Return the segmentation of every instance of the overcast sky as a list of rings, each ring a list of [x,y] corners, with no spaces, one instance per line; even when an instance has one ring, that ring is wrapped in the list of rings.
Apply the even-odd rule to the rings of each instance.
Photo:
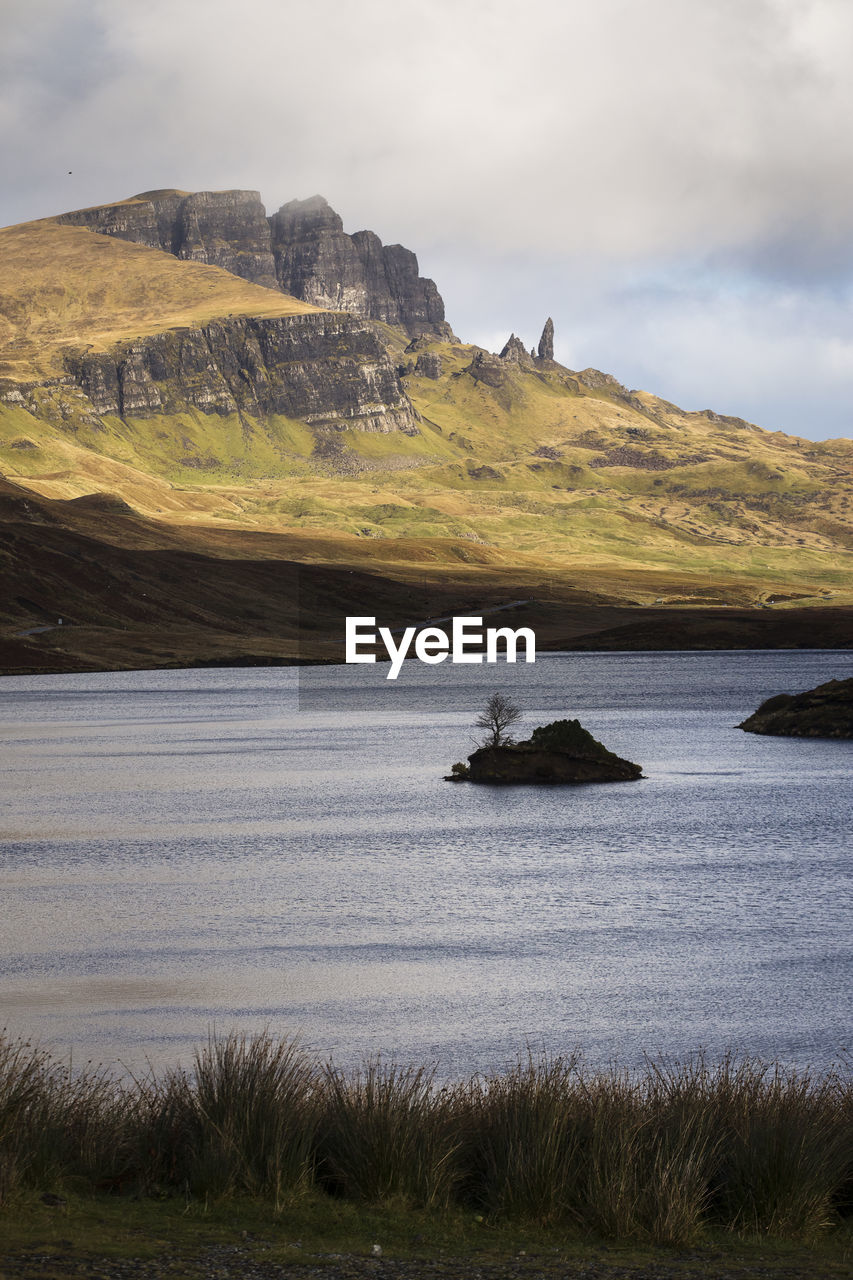
[[[814,439],[853,434],[853,7],[849,0],[541,0],[525,9],[515,0],[252,0],[0,0],[0,224],[10,224],[161,187],[259,189],[269,212],[291,198],[325,194],[351,231],[365,227],[413,249],[445,297],[448,318],[459,336],[497,350],[512,329],[533,345],[549,313],[555,320],[557,357],[574,369],[592,365],[691,409],[709,407]]]

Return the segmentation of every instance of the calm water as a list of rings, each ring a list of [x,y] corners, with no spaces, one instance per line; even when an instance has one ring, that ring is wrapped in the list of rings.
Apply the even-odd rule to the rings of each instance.
[[[381,667],[193,671],[10,678],[0,681],[0,1023],[84,1060],[185,1063],[210,1026],[299,1032],[307,1044],[347,1065],[372,1052],[440,1063],[451,1076],[502,1064],[526,1047],[584,1051],[592,1062],[730,1048],[822,1067],[853,1046],[851,905],[853,806],[853,743],[760,738],[732,727],[767,696],[850,674],[850,653],[718,653],[542,655],[534,667],[423,667],[409,662],[394,686]],[[647,780],[607,787],[503,789],[445,784],[441,775],[472,749],[470,725],[487,695],[500,686],[526,710],[522,728],[575,714],[610,748],[643,764]]]

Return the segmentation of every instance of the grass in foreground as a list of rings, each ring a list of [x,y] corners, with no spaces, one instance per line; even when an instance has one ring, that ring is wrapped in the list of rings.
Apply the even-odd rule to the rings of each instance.
[[[159,1260],[170,1276],[240,1275],[254,1266],[310,1267],[313,1275],[355,1276],[376,1271],[374,1245],[380,1245],[382,1262],[393,1259],[399,1275],[417,1277],[423,1262],[432,1277],[460,1275],[564,1277],[578,1271],[591,1280],[623,1280],[637,1271],[647,1276],[693,1278],[785,1276],[787,1280],[832,1280],[852,1274],[853,1232],[843,1227],[809,1244],[768,1237],[746,1237],[718,1229],[708,1231],[702,1241],[689,1247],[660,1247],[637,1241],[615,1242],[590,1234],[528,1222],[492,1221],[470,1210],[426,1210],[394,1202],[372,1205],[333,1199],[313,1191],[292,1204],[276,1207],[256,1199],[184,1200],[181,1196],[161,1201],[70,1194],[64,1206],[47,1207],[31,1192],[0,1218],[0,1274],[6,1280],[33,1275],[32,1260],[39,1259],[38,1277],[73,1274],[111,1274],[109,1263],[127,1264],[131,1259],[156,1267]]]
[[[374,1060],[350,1075],[308,1056],[293,1042],[266,1034],[250,1038],[232,1035],[211,1038],[196,1054],[193,1070],[121,1083],[99,1070],[74,1074],[44,1052],[25,1043],[0,1042],[0,1209],[6,1219],[35,1223],[46,1215],[40,1196],[60,1196],[63,1221],[88,1222],[119,1203],[142,1223],[143,1237],[175,1224],[263,1221],[281,1232],[328,1239],[358,1240],[381,1229],[395,1251],[429,1238],[429,1249],[517,1251],[528,1236],[551,1250],[571,1238],[682,1248],[720,1237],[834,1241],[829,1252],[849,1250],[853,1205],[853,1082],[849,1073],[799,1074],[746,1058],[710,1065],[701,1057],[675,1067],[650,1061],[641,1072],[592,1072],[577,1058],[526,1058],[504,1072],[439,1087],[430,1071]]]

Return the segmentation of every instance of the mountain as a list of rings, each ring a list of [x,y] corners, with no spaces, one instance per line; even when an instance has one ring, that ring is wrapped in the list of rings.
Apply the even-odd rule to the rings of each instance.
[[[454,336],[444,318],[444,304],[433,281],[419,277],[416,255],[401,245],[384,246],[372,231],[344,234],[342,220],[321,196],[289,202],[268,218],[257,191],[189,192],[164,190],[148,192],[113,205],[67,213],[56,220],[59,225],[74,225],[172,254],[180,259],[218,266],[248,281],[292,295],[320,307],[347,312],[399,326],[410,338],[427,333],[446,338]]]
[[[167,648],[139,640],[143,624],[162,629],[168,606],[130,605],[139,563],[169,554],[180,593],[202,557],[211,583],[226,574],[224,563],[326,566],[323,572],[369,574],[372,595],[404,620],[431,616],[424,594],[439,611],[485,608],[523,597],[547,644],[650,644],[849,643],[837,624],[853,600],[853,441],[804,441],[709,411],[688,412],[593,369],[573,371],[554,361],[554,324],[547,320],[536,348],[512,334],[498,355],[456,339],[434,283],[419,276],[416,255],[364,231],[350,234],[323,198],[292,202],[268,218],[256,192],[157,192],[0,231],[0,470],[11,487],[0,510],[5,625],[8,669],[49,664],[169,662]],[[174,661],[203,661],[207,646],[246,660],[335,655],[339,620],[364,592],[350,593],[344,576],[313,632],[295,635],[258,581],[253,605],[201,600]],[[122,609],[99,621],[91,572],[75,606],[44,566],[81,536],[102,547],[103,574],[117,573]],[[100,641],[71,653],[83,625],[99,627]],[[256,648],[273,616],[280,642]],[[62,658],[53,614],[75,620],[62,634]],[[16,637],[43,624],[54,630]],[[812,618],[803,632],[798,609]]]

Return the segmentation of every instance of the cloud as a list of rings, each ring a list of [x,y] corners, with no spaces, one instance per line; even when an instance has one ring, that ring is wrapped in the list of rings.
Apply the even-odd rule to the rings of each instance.
[[[830,290],[725,272],[672,267],[667,271],[618,266],[534,265],[520,256],[503,262],[501,272],[491,272],[488,256],[475,253],[436,260],[436,275],[451,282],[445,296],[456,330],[490,351],[500,350],[512,329],[529,348],[537,343],[546,317],[555,319],[555,357],[576,371],[591,366],[613,374],[631,389],[645,389],[692,411],[707,408],[746,419],[766,428],[817,439],[853,434],[853,281],[837,281]]]
[[[805,251],[816,241],[837,253],[853,236],[853,142],[841,124],[852,115],[853,11],[841,0],[643,0],[543,0],[528,18],[506,0],[401,4],[396,0],[327,0],[314,10],[287,0],[260,0],[242,12],[228,0],[151,0],[144,6],[124,0],[90,0],[78,6],[44,3],[18,10],[7,60],[4,119],[28,145],[21,178],[33,180],[51,160],[73,155],[78,165],[129,192],[141,171],[158,186],[165,182],[261,185],[271,203],[332,186],[329,196],[375,223],[385,221],[424,243],[474,238],[497,252],[600,256],[609,259],[721,251],[743,254],[782,242]]]
[[[79,0],[75,3],[6,0],[0,88],[0,161],[8,180],[0,201],[0,222],[22,220],[159,186],[260,188],[268,207],[320,191],[340,210],[350,231],[364,226],[414,247],[459,310],[449,317],[474,315],[477,331],[504,326],[478,309],[499,274],[512,281],[516,309],[555,310],[548,294],[583,280],[591,332],[609,336],[601,364],[624,326],[608,307],[625,306],[625,281],[644,280],[643,304],[661,307],[656,330],[632,303],[633,339],[663,359],[665,343],[652,340],[666,316],[702,329],[709,317],[752,324],[756,315],[720,304],[708,313],[703,283],[710,272],[735,293],[751,280],[800,301],[787,315],[788,335],[811,333],[810,290],[842,297],[853,268],[853,116],[853,9],[843,0],[546,0],[525,13],[507,0],[359,0],[323,0],[314,8],[289,0],[260,0],[241,8],[229,0]],[[722,327],[715,345],[730,368],[732,393],[743,385]],[[674,272],[688,283],[679,307],[665,289]],[[825,300],[818,309],[827,325],[844,317]],[[436,268],[455,263],[457,274],[442,278]],[[477,262],[486,274],[476,278],[463,264]],[[545,284],[537,304],[531,292],[535,281]],[[574,325],[569,306],[562,329]]]
[[[818,439],[853,433],[853,296],[840,298],[763,285],[745,290],[723,281],[684,291],[639,290],[633,295],[597,299],[595,307],[563,330],[561,354],[573,353],[579,367],[604,357],[603,363],[631,386],[650,390],[689,409],[712,408],[718,412],[741,416],[764,427]]]

